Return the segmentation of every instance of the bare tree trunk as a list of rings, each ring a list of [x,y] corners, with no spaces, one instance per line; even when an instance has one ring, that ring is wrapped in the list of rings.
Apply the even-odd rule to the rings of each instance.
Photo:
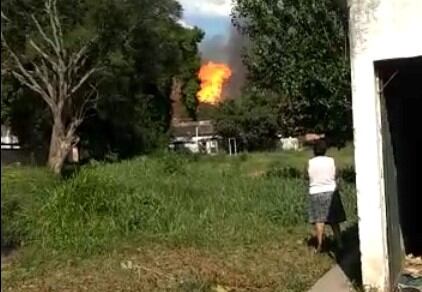
[[[76,145],[79,139],[76,134],[77,129],[86,117],[87,110],[95,105],[98,97],[98,93],[94,85],[90,81],[94,74],[100,70],[99,65],[86,66],[87,60],[89,56],[88,52],[96,37],[78,50],[71,53],[66,49],[59,14],[57,10],[56,0],[45,0],[45,12],[50,21],[49,29],[44,29],[34,15],[31,16],[39,34],[39,40],[29,39],[29,45],[38,53],[38,57],[31,61],[32,69],[30,69],[21,62],[21,58],[8,45],[2,31],[1,35],[2,47],[6,48],[17,67],[11,71],[13,76],[21,83],[39,95],[48,104],[53,116],[53,122],[48,161],[48,165],[54,173],[60,174],[66,158],[73,145]],[[2,62],[2,74],[7,70]],[[7,20],[2,10],[1,18]]]
[[[64,163],[69,152],[71,148],[72,144],[66,136],[65,130],[61,122],[55,122],[52,129],[48,161],[48,165],[51,170],[57,175],[61,173]]]
[[[181,80],[180,81],[177,77],[173,77],[172,80],[172,84],[171,88],[170,99],[172,103],[172,124],[176,124],[186,116],[183,110],[184,106],[183,106],[181,98],[182,98],[182,88],[183,84]]]

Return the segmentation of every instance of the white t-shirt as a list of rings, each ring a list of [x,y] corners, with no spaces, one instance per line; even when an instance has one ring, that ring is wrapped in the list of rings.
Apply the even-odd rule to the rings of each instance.
[[[310,184],[309,187],[309,193],[314,194],[326,192],[334,192],[336,189],[336,168],[334,159],[330,157],[324,156],[318,156],[309,160],[308,165],[308,172]]]

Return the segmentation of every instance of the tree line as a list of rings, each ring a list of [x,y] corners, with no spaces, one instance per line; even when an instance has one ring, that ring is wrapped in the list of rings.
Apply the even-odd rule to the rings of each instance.
[[[170,121],[172,92],[178,90],[187,109],[192,115],[195,111],[198,82],[196,75],[200,65],[200,58],[197,45],[203,38],[203,32],[196,28],[186,28],[179,23],[182,15],[182,6],[175,0],[65,0],[5,0],[2,4],[2,124],[11,124],[22,144],[32,147],[49,143],[49,165],[56,173],[60,172],[67,154],[72,146],[78,143],[95,158],[103,158],[111,153],[123,158],[153,149],[160,144]]]
[[[243,61],[247,69],[248,75],[243,97],[225,102],[217,113],[216,124],[219,131],[225,135],[238,138],[246,149],[252,150],[273,148],[276,135],[291,136],[301,135],[309,132],[326,134],[335,145],[341,146],[352,137],[352,122],[349,49],[348,36],[348,12],[342,1],[330,0],[235,0],[232,15],[233,24],[247,39],[248,46],[243,50]]]
[[[49,149],[49,167],[60,173],[67,152],[76,143],[88,151],[90,157],[101,159],[111,156],[125,158],[150,151],[165,144],[171,117],[171,100],[176,95],[180,96],[187,111],[192,118],[196,117],[198,84],[197,75],[201,62],[198,46],[205,34],[197,28],[186,28],[180,24],[183,10],[177,0],[4,0],[2,4],[2,107],[1,116],[2,124],[10,124],[22,143],[28,147],[43,146]],[[237,137],[244,149],[252,150],[272,148],[275,135],[294,136],[310,132],[324,133],[340,145],[352,137],[350,77],[348,43],[348,24],[347,9],[336,0],[235,0],[232,14],[233,25],[248,40],[241,54],[247,70],[247,81],[241,97],[223,102],[212,114],[217,130],[222,137]]]

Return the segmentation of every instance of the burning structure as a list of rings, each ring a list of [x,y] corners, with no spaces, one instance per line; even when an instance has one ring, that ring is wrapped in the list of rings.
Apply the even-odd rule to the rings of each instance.
[[[172,141],[169,146],[171,150],[180,151],[187,151],[193,153],[201,153],[214,154],[219,152],[219,142],[220,138],[215,131],[212,121],[208,120],[195,121],[183,119],[180,114],[181,110],[180,93],[173,95],[173,116],[171,128]],[[223,97],[223,88],[226,81],[228,81],[232,74],[231,69],[225,64],[221,63],[207,62],[201,66],[198,75],[201,82],[197,97],[200,105],[215,106],[221,102]]]
[[[224,82],[228,80],[231,77],[232,73],[231,69],[226,65],[221,63],[208,62],[201,67],[198,76],[201,82],[201,88],[197,95],[199,102],[214,105],[218,104],[222,99],[222,95]]]
[[[169,146],[171,150],[178,151],[186,151],[192,153],[199,153],[214,154],[218,153],[219,149],[219,136],[215,133],[212,121],[208,120],[203,121],[183,121],[173,125],[172,129],[172,133],[173,139]]]

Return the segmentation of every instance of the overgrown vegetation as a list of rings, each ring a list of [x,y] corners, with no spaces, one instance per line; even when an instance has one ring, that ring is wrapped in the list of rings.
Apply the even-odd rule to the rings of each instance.
[[[155,244],[172,253],[173,248],[193,248],[199,251],[209,252],[236,253],[243,249],[252,250],[246,254],[255,255],[254,248],[279,244],[282,249],[293,244],[288,250],[307,250],[303,240],[307,235],[306,210],[306,183],[302,178],[287,172],[273,173],[276,164],[297,173],[302,171],[307,154],[272,153],[268,154],[246,154],[236,157],[208,157],[165,154],[110,164],[98,164],[83,167],[79,172],[59,184],[53,179],[45,179],[35,186],[39,174],[45,175],[44,170],[36,169],[7,168],[3,171],[2,194],[2,226],[6,227],[3,237],[8,243],[19,243],[27,250],[37,249],[36,259],[44,254],[56,254],[63,258],[93,257],[116,250],[120,253],[122,244],[132,246],[134,242],[139,242],[142,249]],[[343,199],[351,222],[355,220],[355,200],[353,184],[344,182],[342,192]],[[318,274],[326,270],[328,262],[324,260]],[[310,284],[313,279],[304,277],[303,288]],[[287,260],[291,255],[285,251],[287,265],[294,265]],[[24,263],[32,267],[33,261],[26,259]],[[339,159],[343,155],[343,151],[334,153]],[[343,160],[340,164],[349,163]],[[19,197],[26,200],[15,200]],[[55,260],[50,258],[47,263]]]
[[[10,248],[26,244],[31,237],[33,231],[31,227],[35,219],[33,213],[39,206],[39,202],[42,201],[47,191],[55,187],[59,181],[44,169],[28,168],[2,168],[2,176],[1,189],[2,193],[1,204],[1,213],[2,247]]]

